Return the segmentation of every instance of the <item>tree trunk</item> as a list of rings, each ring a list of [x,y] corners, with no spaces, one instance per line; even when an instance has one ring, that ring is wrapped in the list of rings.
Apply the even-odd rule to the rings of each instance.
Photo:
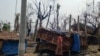
[[[33,38],[34,36],[34,41],[36,41],[36,37],[38,25],[38,18],[36,21],[34,33]]]

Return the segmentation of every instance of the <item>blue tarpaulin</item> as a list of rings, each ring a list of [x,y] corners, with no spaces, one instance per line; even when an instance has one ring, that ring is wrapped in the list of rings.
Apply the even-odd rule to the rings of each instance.
[[[79,34],[73,34],[73,38],[72,36],[73,40],[73,42],[71,50],[73,52],[80,52],[80,39]]]
[[[5,41],[3,42],[3,46],[2,50],[5,55],[11,55],[18,54],[18,43],[20,42],[16,41],[12,41],[8,40],[10,41]],[[27,43],[27,42],[26,41],[26,43]],[[25,45],[26,45],[26,44],[25,43]]]

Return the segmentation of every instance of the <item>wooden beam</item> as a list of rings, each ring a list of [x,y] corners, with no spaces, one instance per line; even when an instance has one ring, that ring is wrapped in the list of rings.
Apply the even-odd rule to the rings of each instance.
[[[69,18],[69,36],[71,33],[71,23],[72,15],[70,15]]]
[[[80,26],[79,19],[79,15],[78,18],[78,24],[77,29],[78,27],[78,34],[80,31]]]

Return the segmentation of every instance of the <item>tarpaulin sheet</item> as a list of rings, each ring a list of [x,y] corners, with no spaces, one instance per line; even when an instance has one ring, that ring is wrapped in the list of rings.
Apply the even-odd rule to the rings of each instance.
[[[73,38],[72,36],[73,40],[71,51],[74,52],[80,52],[80,39],[79,34],[73,34]]]
[[[2,50],[5,55],[9,55],[18,54],[18,41],[5,41],[3,42],[3,46]],[[26,44],[28,43],[26,41],[25,46],[28,46]]]

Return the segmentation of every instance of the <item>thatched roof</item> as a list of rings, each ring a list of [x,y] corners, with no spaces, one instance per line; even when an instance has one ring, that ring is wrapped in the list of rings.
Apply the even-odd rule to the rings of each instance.
[[[64,34],[58,33],[54,31],[47,30],[42,28],[43,29],[39,29],[37,34],[37,38],[39,38],[43,40],[47,41],[47,43],[51,43],[55,45],[57,45],[57,38],[60,36],[62,36],[63,40],[63,47],[67,47],[69,50],[69,48],[71,45],[72,39]]]
[[[19,34],[14,32],[10,32],[4,31],[2,32],[0,32],[0,40],[19,40]]]
[[[46,41],[48,43],[50,43],[53,44],[48,46],[52,46],[57,44],[57,38],[60,34],[62,36],[63,40],[63,50],[69,50],[71,46],[73,41],[72,37],[72,33],[73,34],[78,32],[71,32],[71,36],[65,35],[67,34],[62,34],[54,31],[47,30],[42,28],[43,29],[39,29],[37,34],[37,38],[39,38]],[[84,36],[80,36],[80,39],[81,43],[80,41],[81,47],[86,47],[87,45],[86,39],[84,35],[83,33],[85,32],[80,31],[80,35],[82,35]],[[51,48],[48,49],[55,49],[55,47]],[[45,45],[41,46],[43,47],[47,46]],[[68,34],[70,33],[66,33]]]
[[[93,33],[95,29],[92,27],[87,25],[86,28],[87,26],[87,33],[92,34]],[[85,31],[85,25],[83,23],[79,23],[80,29],[80,31]],[[76,24],[78,23],[74,24],[71,26],[74,31],[78,31],[78,27],[77,29],[78,24]]]

